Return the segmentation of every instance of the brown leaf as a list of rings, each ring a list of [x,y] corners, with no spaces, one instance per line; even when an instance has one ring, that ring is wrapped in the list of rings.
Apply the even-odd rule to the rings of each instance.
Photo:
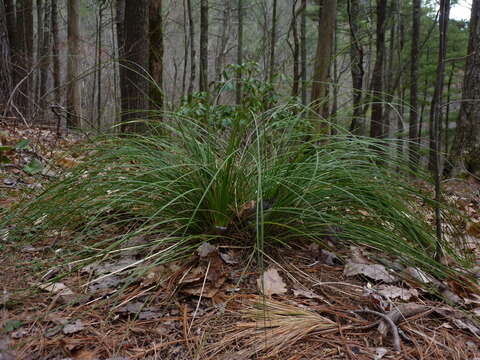
[[[377,264],[360,264],[356,263],[348,262],[344,269],[344,275],[348,277],[359,275],[363,275],[368,277],[374,280],[381,281],[388,283],[392,283],[398,281],[397,277],[390,274],[383,265]]]
[[[279,295],[287,292],[286,284],[280,276],[277,269],[271,267],[260,276],[257,280],[257,284],[258,288],[264,295],[269,296],[275,294]]]
[[[377,290],[379,294],[383,296],[388,299],[394,299],[399,298],[402,300],[407,301],[411,299],[413,297],[418,297],[418,294],[419,295],[417,290],[412,288],[410,289],[401,288],[396,286],[386,285],[380,285]]]

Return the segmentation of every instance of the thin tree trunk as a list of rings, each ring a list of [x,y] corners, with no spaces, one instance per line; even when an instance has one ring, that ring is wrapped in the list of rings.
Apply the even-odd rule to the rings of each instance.
[[[157,109],[161,110],[163,107],[163,56],[164,50],[163,39],[162,4],[162,0],[150,0],[149,15],[149,21],[150,51],[149,58],[150,74],[154,82],[150,86],[150,109]]]
[[[453,76],[455,72],[455,62],[453,62],[450,71],[447,86],[447,101],[445,113],[445,131],[444,135],[445,139],[445,145],[444,150],[445,154],[448,154],[449,148],[449,141],[448,137],[449,129],[450,104],[451,100],[451,91],[453,79]]]
[[[387,0],[377,0],[376,9],[377,24],[376,27],[376,58],[371,81],[371,88],[373,99],[371,121],[370,136],[376,138],[380,138],[384,136],[383,101],[382,92],[383,94],[383,78],[384,64],[385,42],[385,30],[386,10]]]
[[[223,7],[222,15],[221,34],[218,40],[217,52],[215,60],[215,81],[219,82],[222,78],[222,73],[224,66],[226,53],[230,30],[231,1],[226,1]]]
[[[329,71],[332,55],[333,33],[334,35],[337,4],[337,0],[324,0],[319,18],[318,29],[318,35],[316,55],[314,69],[313,81],[311,99],[313,104],[313,110],[323,119],[327,118],[329,114],[325,112],[325,107],[324,105],[327,100]],[[329,133],[328,125],[324,121],[318,120],[315,125],[317,132]]]
[[[53,73],[53,81],[55,101],[56,105],[60,105],[61,101],[60,84],[60,68],[59,49],[59,45],[60,41],[59,38],[58,19],[58,15],[57,0],[51,0],[51,18],[52,40],[52,51]]]
[[[119,90],[120,100],[119,104],[120,111],[117,117],[117,121],[121,121],[121,109],[123,109],[123,101],[126,81],[125,77],[126,73],[126,69],[122,66],[125,55],[125,32],[124,28],[125,12],[125,0],[115,0],[115,8],[116,12],[115,17],[116,28],[117,46],[118,59],[117,59],[119,79]]]
[[[209,7],[208,0],[201,0],[200,19],[200,53],[199,82],[199,92],[208,92],[208,47],[209,37],[208,33],[209,29]]]
[[[300,63],[301,83],[301,97],[302,103],[305,107],[307,104],[307,55],[306,32],[306,10],[307,0],[301,0],[301,6],[302,10],[301,14],[300,33],[300,55],[301,59]]]
[[[47,92],[48,76],[51,57],[51,31],[50,27],[51,7],[51,1],[45,1],[43,5],[44,5],[43,14],[44,14],[43,29],[42,28],[43,33],[38,35],[43,37],[42,43],[42,47],[39,55],[40,57],[39,99],[40,111],[40,121],[45,121],[46,111],[47,106],[47,102],[45,97]]]
[[[187,0],[187,10],[189,27],[190,43],[190,75],[188,91],[187,92],[189,100],[190,100],[193,93],[194,85],[196,74],[196,59],[194,38],[194,28],[192,10],[191,0]]]
[[[412,26],[410,63],[410,101],[409,146],[409,158],[411,169],[414,170],[417,168],[419,160],[419,149],[417,136],[419,138],[418,127],[418,115],[419,111],[418,102],[418,88],[419,66],[420,40],[420,26],[421,4],[421,0],[413,0],[412,9]]]
[[[189,43],[188,36],[188,30],[187,9],[186,0],[183,0],[183,17],[184,47],[183,66],[182,83],[182,87],[181,98],[184,98],[186,89],[186,78],[187,74],[188,56]]]
[[[292,94],[291,92],[292,97],[298,97],[299,93],[299,84],[301,79],[300,74],[300,61],[301,63],[300,54],[300,44],[298,32],[297,10],[297,6],[298,0],[294,0],[292,4],[292,18],[290,26],[293,32],[293,44],[294,42],[293,51],[293,75]]]
[[[273,82],[273,78],[275,74],[275,51],[277,34],[277,0],[273,0],[272,9],[272,24],[270,36],[270,45],[269,68],[269,73],[268,80],[271,84]]]
[[[237,65],[242,66],[243,62],[243,4],[242,0],[237,0],[237,10],[238,26],[237,33],[238,31],[237,50]],[[241,68],[239,68],[236,75],[237,76],[236,83],[236,105],[240,105],[242,101],[242,72]]]
[[[436,251],[436,260],[440,259],[442,252],[441,246],[442,236],[441,217],[440,202],[441,198],[440,177],[440,153],[439,128],[441,116],[441,104],[443,95],[445,64],[447,45],[447,35],[449,18],[450,4],[450,0],[440,0],[440,12],[439,27],[440,35],[437,72],[433,101],[432,100],[431,119],[432,127],[430,147],[430,167],[433,171],[435,180],[435,217],[437,242]]]
[[[67,79],[67,99],[66,103],[67,113],[67,128],[77,128],[81,126],[80,117],[80,91],[79,82],[77,79],[79,67],[79,30],[79,0],[70,0],[68,3],[68,27],[67,31],[68,43]]]
[[[21,114],[26,120],[30,118],[31,111],[33,110],[31,103],[33,99],[32,97],[33,93],[32,78],[30,71],[32,69],[33,61],[33,12],[32,0],[17,0],[16,5],[16,48],[15,65],[18,69],[15,72],[16,78],[13,83],[17,84],[21,81],[23,81],[18,90],[19,92],[16,98],[16,105]],[[30,81],[25,78],[30,77]]]
[[[6,9],[3,3],[0,3],[0,104],[6,105],[10,96],[12,89],[12,83],[11,52],[8,33],[6,17]],[[4,113],[6,109],[1,109]]]
[[[362,107],[364,68],[363,69],[364,56],[363,47],[359,37],[359,27],[360,29],[359,20],[361,11],[360,0],[347,0],[347,7],[350,29],[350,39],[351,43],[350,50],[351,65],[353,110],[353,117],[350,128],[351,132],[358,135],[365,135],[365,130],[366,130],[364,114]]]
[[[436,73],[437,74],[431,106],[430,113],[430,134],[429,169],[436,173],[439,171],[440,164],[438,159],[440,146],[439,141],[440,118],[441,118],[443,92],[447,41],[447,36],[450,7],[450,0],[441,0],[439,26],[440,37],[437,68]]]

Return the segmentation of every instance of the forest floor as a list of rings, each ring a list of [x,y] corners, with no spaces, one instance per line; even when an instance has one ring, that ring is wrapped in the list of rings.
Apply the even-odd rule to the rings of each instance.
[[[270,248],[261,265],[250,247],[225,243],[205,244],[192,257],[150,269],[141,282],[126,283],[123,273],[101,278],[103,274],[113,272],[137,261],[140,254],[133,250],[120,259],[100,266],[91,265],[53,284],[45,285],[45,281],[58,273],[62,255],[69,247],[68,234],[53,233],[35,243],[9,240],[8,229],[0,229],[0,360],[23,359],[91,360],[98,359],[232,359],[441,359],[480,360],[480,295],[478,291],[462,287],[458,279],[437,280],[413,267],[401,267],[383,254],[362,248],[343,244],[334,233],[325,241],[329,251],[308,243],[292,248]],[[85,154],[76,153],[73,146],[82,139],[76,135],[57,137],[54,131],[35,128],[5,127],[0,134],[1,155],[12,162],[3,165],[0,174],[0,201],[4,214],[32,190],[45,184],[63,169],[76,166]],[[478,265],[471,272],[480,279],[480,184],[472,179],[445,182],[444,191],[470,219],[466,225],[467,244]],[[134,245],[152,240],[141,236],[133,239]],[[424,290],[427,286],[437,291],[438,297]],[[121,289],[120,296],[113,297]]]

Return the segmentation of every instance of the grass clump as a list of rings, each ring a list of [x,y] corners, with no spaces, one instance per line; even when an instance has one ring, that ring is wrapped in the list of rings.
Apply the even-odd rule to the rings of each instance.
[[[137,263],[159,264],[190,255],[204,241],[250,241],[252,247],[262,252],[266,246],[295,246],[305,240],[323,243],[333,230],[341,241],[356,243],[384,251],[409,264],[418,266],[432,273],[446,275],[450,270],[432,259],[436,241],[430,225],[426,222],[418,200],[429,200],[408,184],[408,166],[396,160],[388,160],[386,144],[345,134],[313,138],[310,124],[296,108],[284,106],[259,114],[245,113],[228,126],[206,123],[174,114],[164,117],[163,122],[151,123],[150,133],[101,139],[92,146],[89,160],[46,189],[33,200],[22,204],[9,219],[16,224],[13,233],[28,229],[35,239],[44,231],[66,229],[73,234],[78,251],[71,257],[86,262],[121,255],[128,245],[128,240],[141,234],[150,240],[144,245],[144,256]]]

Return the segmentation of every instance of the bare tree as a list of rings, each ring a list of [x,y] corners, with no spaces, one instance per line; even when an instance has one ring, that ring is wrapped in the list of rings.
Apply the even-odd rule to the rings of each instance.
[[[60,104],[61,100],[60,91],[60,67],[59,50],[60,42],[59,38],[58,19],[58,13],[57,0],[51,0],[51,18],[52,40],[52,49],[53,71],[53,84],[54,88],[55,100],[56,104]]]
[[[199,91],[204,92],[208,92],[208,49],[209,37],[208,33],[209,29],[209,7],[208,0],[201,0],[200,19],[200,52],[199,81]]]
[[[377,19],[376,32],[376,56],[371,83],[371,88],[373,99],[371,121],[370,136],[377,138],[384,136],[384,125],[382,95],[383,91],[383,78],[385,49],[385,32],[386,12],[387,0],[377,0],[376,5],[376,15]]]
[[[9,40],[8,33],[6,18],[6,9],[2,1],[0,4],[0,113],[7,109],[3,108],[7,104],[12,88],[12,80],[11,57],[11,52]]]
[[[150,72],[153,82],[150,86],[150,109],[163,109],[163,55],[164,51],[163,40],[162,2],[162,0],[150,0],[149,11],[149,25],[150,47],[149,62]]]
[[[270,46],[269,65],[268,80],[270,83],[274,80],[273,79],[275,72],[275,52],[277,33],[277,0],[273,0],[272,9],[272,23],[270,35]]]
[[[321,102],[327,101],[329,70],[332,56],[333,40],[334,36],[337,2],[336,0],[323,0],[323,5],[320,13],[318,25],[318,33],[317,46],[314,69],[311,99],[312,103],[314,103],[313,110],[318,113],[320,117],[325,118],[329,116],[325,108]],[[325,122],[317,121],[316,124],[317,131],[328,133],[328,127]]]
[[[480,0],[473,0],[469,28],[469,39],[467,56],[462,93],[462,100],[459,115],[457,122],[457,128],[453,142],[449,160],[445,168],[444,174],[448,176],[457,174],[463,171],[467,171],[477,177],[480,177],[480,125],[479,121],[480,117]]]
[[[193,91],[196,73],[196,60],[195,45],[194,41],[195,37],[194,28],[191,0],[187,0],[187,9],[189,29],[190,45],[190,75],[189,84],[187,92],[189,100],[191,98]]]
[[[243,5],[242,0],[237,0],[237,11],[238,25],[237,32],[238,30],[237,51],[237,65],[243,65]],[[242,99],[242,72],[240,68],[237,73],[236,86],[236,104],[240,106]]]
[[[66,103],[67,115],[67,127],[72,128],[77,128],[81,126],[80,119],[81,114],[80,109],[80,89],[78,80],[79,60],[80,51],[79,50],[80,39],[79,16],[79,8],[80,4],[79,0],[70,0],[68,3],[68,35],[68,50],[67,73],[67,99]]]
[[[125,73],[120,79],[122,90],[122,119],[123,123],[121,127],[123,132],[139,132],[145,129],[145,122],[134,121],[145,115],[144,111],[148,109],[148,101],[149,83],[146,74],[149,68],[149,0],[125,0],[125,7],[124,30],[125,42],[124,55],[120,62],[121,66],[120,71]]]
[[[419,147],[417,138],[419,137],[418,128],[418,116],[419,112],[418,101],[418,86],[420,42],[420,26],[421,4],[421,0],[412,0],[412,33],[411,38],[410,69],[410,103],[409,146],[409,159],[412,169],[415,169],[418,164],[419,158]]]
[[[350,51],[351,65],[352,87],[353,111],[353,116],[350,128],[351,132],[358,135],[365,135],[366,126],[362,104],[363,94],[363,86],[364,70],[363,66],[364,60],[364,55],[363,46],[360,37],[360,27],[361,5],[359,0],[347,0],[347,9],[350,31]]]

